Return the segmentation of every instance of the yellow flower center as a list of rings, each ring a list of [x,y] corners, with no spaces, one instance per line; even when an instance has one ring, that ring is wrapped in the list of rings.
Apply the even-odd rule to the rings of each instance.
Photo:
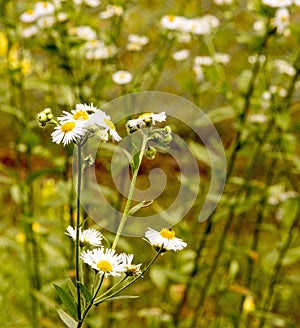
[[[175,16],[171,15],[169,15],[168,18],[169,22],[173,22],[175,18]]]
[[[97,267],[100,271],[105,272],[110,272],[114,269],[113,268],[110,262],[106,260],[101,260],[97,263]]]
[[[105,118],[104,117],[104,121],[107,126],[111,129],[115,130],[115,125],[109,120]]]
[[[61,128],[62,132],[66,133],[72,131],[75,127],[75,123],[73,122],[67,122],[65,123],[61,126]]]
[[[77,112],[73,115],[73,118],[76,120],[88,120],[89,118],[89,116],[86,111],[81,110]]]
[[[170,240],[175,238],[175,231],[171,229],[169,229],[163,228],[160,232],[160,234],[163,238],[170,239]]]
[[[142,113],[144,114],[139,115],[139,118],[144,118],[142,119],[146,118],[150,118],[148,117],[154,113],[148,112],[146,113]]]

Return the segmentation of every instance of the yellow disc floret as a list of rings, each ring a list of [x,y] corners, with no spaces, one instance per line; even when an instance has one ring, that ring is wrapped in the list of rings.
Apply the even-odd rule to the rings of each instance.
[[[88,120],[89,118],[89,116],[87,112],[82,110],[81,110],[77,112],[73,115],[73,118],[76,120]]]
[[[61,126],[61,128],[62,132],[66,133],[72,131],[75,127],[75,123],[73,122],[67,122],[65,123]]]
[[[160,231],[160,235],[164,238],[169,239],[171,240],[175,238],[175,231],[171,229],[168,229],[164,228]]]
[[[97,267],[100,271],[105,272],[110,272],[114,269],[113,268],[110,262],[106,260],[101,260],[97,263]]]

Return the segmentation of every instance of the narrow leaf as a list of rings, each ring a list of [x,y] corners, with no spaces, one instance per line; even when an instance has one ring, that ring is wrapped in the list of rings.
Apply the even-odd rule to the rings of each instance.
[[[69,312],[74,318],[77,318],[77,309],[76,304],[71,294],[63,289],[63,288],[57,285],[54,285],[55,288],[62,302],[66,307],[66,308]]]
[[[63,310],[59,309],[57,309],[57,312],[61,320],[65,323],[68,328],[76,328],[77,326],[77,322],[65,312]]]
[[[154,201],[149,201],[146,205],[145,200],[143,200],[143,201],[132,207],[129,211],[128,215],[130,216],[137,212],[140,209],[144,207],[146,207],[152,204],[153,202]]]
[[[91,294],[85,285],[84,285],[80,283],[78,283],[81,291],[82,291],[82,293],[87,302],[87,303],[91,303],[92,299],[92,295]]]

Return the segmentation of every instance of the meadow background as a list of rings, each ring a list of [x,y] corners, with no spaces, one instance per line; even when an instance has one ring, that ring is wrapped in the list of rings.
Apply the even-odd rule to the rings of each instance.
[[[185,139],[198,162],[201,175],[201,189],[194,207],[175,228],[177,235],[189,244],[182,252],[165,254],[139,283],[131,287],[130,293],[141,296],[136,300],[118,300],[96,308],[85,327],[222,327],[300,327],[300,279],[299,182],[300,166],[299,150],[300,44],[300,1],[170,1],[70,1],[54,0],[49,2],[1,0],[0,5],[0,132],[0,201],[2,212],[0,223],[0,327],[64,327],[55,310],[62,304],[52,284],[62,284],[66,275],[73,277],[73,243],[64,234],[66,227],[73,222],[75,204],[71,172],[72,146],[64,147],[51,143],[50,128],[41,129],[36,122],[36,115],[49,106],[56,116],[64,110],[70,111],[78,103],[93,103],[98,107],[122,95],[142,91],[164,91],[186,98],[201,108],[217,127],[227,155],[227,180],[222,198],[211,218],[200,224],[197,219],[210,181],[210,162],[203,146],[187,127],[172,126],[173,131]],[[97,162],[100,182],[117,207],[121,200],[110,179],[110,161],[113,148],[106,143]],[[138,263],[147,261],[152,254],[145,241],[135,238],[123,238],[120,248],[134,253]],[[166,154],[159,154],[156,160],[143,162],[141,172],[146,176],[150,169],[158,166],[176,177],[176,167]],[[177,17],[189,19],[202,17],[200,21],[176,24]],[[124,137],[125,128],[115,123]],[[33,16],[33,9],[40,11]]]

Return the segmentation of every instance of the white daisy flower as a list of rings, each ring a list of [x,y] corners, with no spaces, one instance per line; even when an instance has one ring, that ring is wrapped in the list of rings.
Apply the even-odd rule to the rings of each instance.
[[[94,229],[90,228],[86,230],[81,231],[83,230],[79,227],[79,239],[81,246],[89,245],[98,247],[102,245],[102,241],[103,237],[101,233],[98,231]],[[66,230],[65,234],[72,238],[75,242],[76,238],[76,230],[72,226],[68,226]]]
[[[58,144],[61,143],[65,146],[71,142],[75,142],[76,141],[84,135],[86,131],[84,127],[83,122],[79,120],[75,121],[67,121],[63,123],[56,126],[55,126],[54,130],[51,135],[52,137],[52,141]]]
[[[262,0],[262,3],[268,6],[275,8],[283,7],[287,7],[293,4],[293,0]]]
[[[34,10],[39,17],[43,16],[52,15],[54,13],[55,9],[54,5],[50,2],[46,1],[42,2],[37,2],[35,5]]]
[[[123,263],[126,270],[125,272],[127,276],[135,276],[141,274],[141,270],[140,268],[142,264],[141,263],[136,265],[134,264],[132,264],[132,262],[134,255],[132,254],[128,254],[122,253],[124,254],[121,254],[123,258]]]
[[[279,33],[283,33],[288,26],[290,21],[290,19],[289,10],[286,8],[280,8],[276,10],[275,16],[273,22],[274,26],[277,27],[277,32]]]
[[[152,246],[157,250],[167,251],[170,250],[176,251],[181,250],[187,246],[187,243],[184,242],[180,239],[175,237],[175,231],[171,229],[164,228],[159,232],[149,227],[145,234],[146,239],[147,239]]]
[[[93,40],[97,39],[97,34],[91,27],[87,26],[77,26],[73,31],[78,37],[82,39],[87,41],[89,40]]]
[[[187,59],[190,55],[190,51],[187,49],[184,49],[177,51],[172,54],[172,58],[176,61],[182,61]]]
[[[114,16],[122,16],[124,12],[123,8],[119,6],[115,5],[107,5],[106,10],[102,12],[100,12],[99,17],[101,19],[108,19]]]
[[[112,276],[120,276],[126,269],[123,260],[123,255],[121,254],[117,255],[113,249],[106,249],[102,248],[98,248],[93,250],[88,250],[81,253],[81,257],[83,261],[90,266],[102,276],[103,274],[105,277]]]
[[[188,20],[184,17],[180,16],[168,15],[166,15],[161,18],[160,22],[163,27],[167,29],[172,30],[182,31]]]
[[[199,66],[212,66],[213,64],[213,58],[209,56],[196,56],[194,59],[194,65]]]
[[[24,12],[20,17],[21,22],[28,23],[30,23],[35,22],[38,16],[36,12],[33,10],[28,10]]]
[[[22,32],[22,37],[27,38],[29,38],[38,34],[39,28],[35,25],[31,25],[33,26],[30,26],[26,28],[22,29],[21,34]]]
[[[40,18],[37,21],[37,26],[42,29],[44,29],[49,28],[53,26],[55,22],[55,17],[53,16],[45,16],[44,18],[44,16]]]
[[[142,128],[142,126],[147,125],[155,125],[156,122],[162,122],[166,120],[166,116],[165,112],[162,112],[157,114],[153,113],[145,113],[141,115],[136,119],[129,120],[127,123],[127,127],[135,129],[136,128]]]
[[[132,79],[132,74],[129,72],[124,70],[120,70],[116,72],[115,72],[112,76],[113,81],[118,84],[120,85],[124,85],[130,83]]]

